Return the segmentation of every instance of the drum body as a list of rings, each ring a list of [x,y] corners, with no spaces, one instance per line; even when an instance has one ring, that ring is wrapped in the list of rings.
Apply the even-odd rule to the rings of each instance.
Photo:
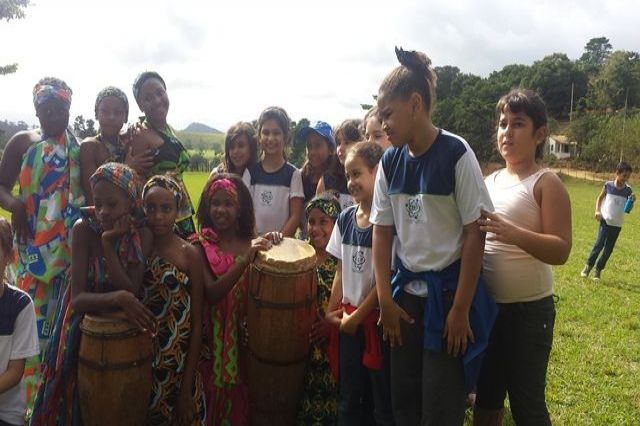
[[[151,388],[151,375],[152,343],[149,335],[142,332],[126,321],[124,314],[119,313],[106,316],[85,315],[80,326],[82,334],[79,351],[78,374],[78,389],[83,422],[85,426],[129,425],[145,425],[149,401]]]
[[[283,242],[266,252],[261,252],[252,266],[250,274],[248,312],[249,346],[249,378],[251,417],[253,425],[293,425],[302,393],[310,343],[309,334],[316,317],[316,278],[315,271],[316,261],[314,249],[302,241],[286,238]]]

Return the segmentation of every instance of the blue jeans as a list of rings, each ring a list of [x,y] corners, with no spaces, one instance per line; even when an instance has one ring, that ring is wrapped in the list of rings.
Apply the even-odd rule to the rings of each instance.
[[[605,220],[601,219],[596,241],[588,258],[587,263],[590,267],[596,266],[596,270],[603,270],[605,267],[608,260],[612,253],[622,227],[611,226],[607,224]],[[598,260],[598,257],[598,256],[602,250],[602,254]]]

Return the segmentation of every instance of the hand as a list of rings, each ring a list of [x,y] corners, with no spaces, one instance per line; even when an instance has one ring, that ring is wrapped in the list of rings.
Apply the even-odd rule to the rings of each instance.
[[[380,318],[378,324],[382,326],[383,332],[383,340],[388,341],[391,347],[399,346],[403,346],[400,319],[409,324],[414,324],[414,319],[412,318],[392,300],[390,300],[386,303],[381,303],[380,308]]]
[[[125,290],[121,290],[117,292],[116,299],[117,303],[126,315],[129,322],[145,332],[147,332],[153,337],[155,337],[157,330],[156,320],[151,311],[147,308],[131,293]]]
[[[103,232],[101,237],[103,242],[108,243],[115,241],[118,238],[124,235],[132,230],[133,226],[130,215],[126,214],[116,220],[111,229]]]
[[[275,245],[277,245],[281,243],[284,237],[282,232],[277,231],[273,231],[265,234],[264,233],[264,238],[268,239],[270,241]]]
[[[26,243],[28,238],[31,236],[29,231],[27,217],[26,208],[24,204],[20,200],[16,200],[11,209],[11,224],[13,229],[16,236],[17,241],[22,244]]]
[[[342,316],[340,327],[340,331],[346,334],[352,335],[352,336],[356,334],[359,324],[359,322],[355,316],[355,312],[351,314],[344,312]]]
[[[339,308],[339,309],[332,311],[327,312],[325,315],[324,320],[328,325],[337,327],[339,328],[341,324],[341,320],[344,312],[342,308]]]
[[[174,420],[174,424],[183,425],[191,425],[195,418],[196,414],[195,405],[195,401],[192,399],[191,394],[188,389],[181,389],[178,396],[176,403]]]
[[[272,242],[266,238],[262,237],[259,237],[252,240],[250,248],[246,256],[247,263],[252,263],[258,251],[266,251],[272,247]]]
[[[453,356],[463,355],[467,349],[468,340],[474,342],[474,336],[469,323],[468,313],[454,307],[452,307],[447,316],[443,334],[443,338],[447,340],[447,352]]]
[[[309,337],[312,344],[320,345],[328,339],[331,328],[328,322],[327,323],[318,311],[316,314],[316,321],[312,324],[312,328]]]
[[[600,211],[596,211],[594,214],[594,216],[597,221],[601,221],[602,217],[601,213]]]
[[[519,228],[515,225],[500,215],[495,213],[491,213],[483,210],[481,212],[481,218],[477,221],[480,231],[494,234],[487,237],[488,240],[499,241],[508,244],[516,245],[516,240],[517,242]]]
[[[139,175],[144,176],[148,175],[149,169],[153,166],[154,154],[152,150],[148,148],[144,151],[134,155],[133,153],[133,149],[130,145],[126,152],[124,163],[136,171]]]

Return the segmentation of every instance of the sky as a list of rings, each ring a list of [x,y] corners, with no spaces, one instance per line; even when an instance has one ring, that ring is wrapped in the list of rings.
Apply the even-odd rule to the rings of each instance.
[[[33,86],[42,76],[55,76],[64,79],[74,91],[70,115],[93,118],[95,96],[104,86],[113,85],[122,88],[130,98],[130,122],[140,114],[132,95],[131,85],[140,71],[155,70],[164,77],[171,104],[168,121],[177,130],[197,121],[224,131],[235,122],[255,120],[263,109],[274,104],[284,107],[293,119],[324,120],[335,126],[345,119],[363,117],[362,103],[371,103],[383,77],[397,65],[393,46],[426,52],[435,66],[455,65],[463,72],[484,76],[511,63],[530,64],[554,52],[566,53],[571,59],[579,58],[589,38],[607,36],[615,50],[640,50],[638,0],[450,0],[446,1],[424,0],[351,1],[227,0],[32,0],[24,19],[0,22],[0,65],[19,63],[18,73],[0,77],[0,119],[37,124],[31,96]]]

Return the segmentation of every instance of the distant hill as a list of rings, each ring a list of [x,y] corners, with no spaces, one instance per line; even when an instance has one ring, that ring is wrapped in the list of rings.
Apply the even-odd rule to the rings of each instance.
[[[214,128],[208,126],[204,124],[195,122],[190,124],[181,132],[190,133],[206,133],[221,134],[224,133]]]

